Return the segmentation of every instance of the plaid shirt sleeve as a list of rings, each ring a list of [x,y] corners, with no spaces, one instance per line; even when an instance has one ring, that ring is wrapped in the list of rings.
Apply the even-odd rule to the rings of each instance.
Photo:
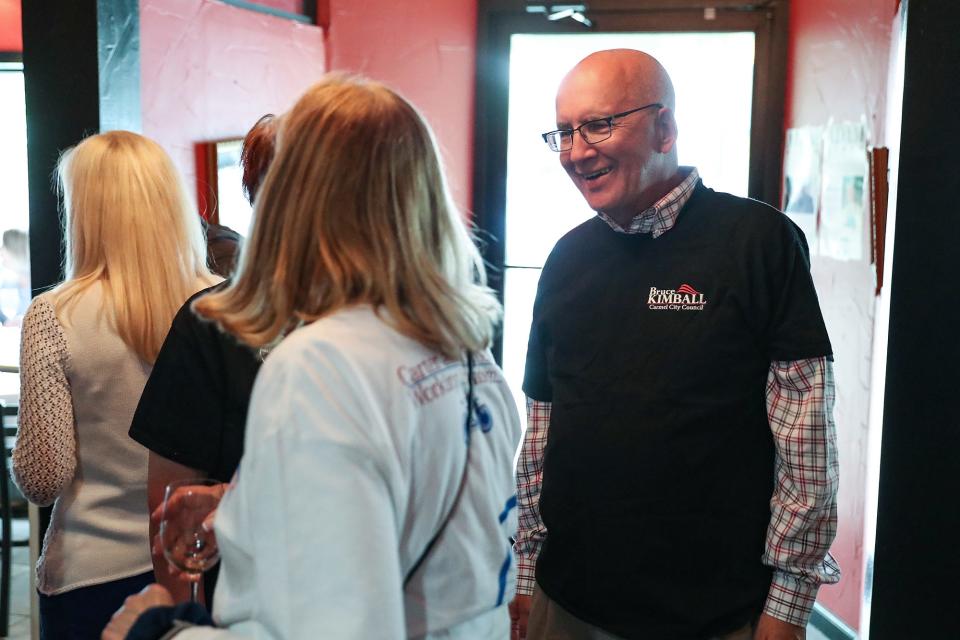
[[[529,595],[533,593],[535,582],[535,566],[542,542],[546,536],[546,529],[541,519],[539,509],[539,500],[542,477],[543,453],[550,421],[552,403],[536,401],[527,397],[527,427],[517,466],[518,517],[519,521],[517,537],[514,547],[518,558],[517,595]]]
[[[832,362],[824,357],[789,362],[771,362],[766,389],[767,410],[776,450],[776,486],[771,502],[771,521],[767,532],[764,562],[775,570],[764,608],[765,613],[792,624],[805,627],[808,622],[820,585],[835,583],[840,579],[840,569],[828,550],[836,534],[837,518],[836,495],[838,484],[838,462],[833,411],[835,396]]]

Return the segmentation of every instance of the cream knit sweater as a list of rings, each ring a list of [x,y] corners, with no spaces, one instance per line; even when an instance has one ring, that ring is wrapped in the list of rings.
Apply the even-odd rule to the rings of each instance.
[[[24,316],[22,333],[19,431],[13,457],[13,476],[26,497],[38,505],[55,505],[37,568],[38,588],[43,594],[52,595],[140,574],[152,569],[149,543],[146,486],[148,451],[126,435],[151,366],[143,361],[119,338],[105,310],[102,288],[97,283],[84,292],[70,311],[68,324],[57,320],[50,292],[37,297]]]

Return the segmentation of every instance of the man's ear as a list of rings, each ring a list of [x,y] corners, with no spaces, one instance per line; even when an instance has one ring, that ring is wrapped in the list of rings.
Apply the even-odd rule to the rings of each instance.
[[[663,107],[658,110],[656,117],[656,123],[657,147],[659,152],[664,154],[668,153],[674,148],[678,134],[678,130],[673,110],[668,107]]]

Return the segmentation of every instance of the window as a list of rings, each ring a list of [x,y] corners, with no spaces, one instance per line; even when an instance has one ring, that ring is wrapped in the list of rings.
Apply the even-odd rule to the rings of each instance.
[[[0,191],[3,195],[3,203],[0,207],[0,324],[0,373],[17,368],[19,355],[20,321],[31,299],[28,232],[29,218],[25,105],[22,62],[0,62],[0,141]],[[0,374],[0,398],[18,394],[16,376]]]
[[[247,236],[252,217],[252,207],[244,196],[240,160],[243,138],[198,143],[196,152],[198,184],[198,199],[201,210],[209,221],[228,227],[243,236]]]

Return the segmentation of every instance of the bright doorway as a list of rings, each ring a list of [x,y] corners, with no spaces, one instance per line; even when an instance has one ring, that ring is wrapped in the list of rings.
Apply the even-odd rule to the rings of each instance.
[[[579,60],[593,51],[619,47],[643,50],[659,59],[673,79],[677,98],[678,146],[680,164],[697,166],[706,186],[742,196],[748,196],[754,88],[756,36],[752,31],[725,32],[557,34],[515,34],[510,37],[505,202],[504,209],[502,282],[505,312],[502,345],[502,367],[523,415],[522,381],[532,307],[541,268],[554,243],[569,230],[594,215],[561,168],[557,154],[548,150],[539,133],[555,128],[554,97],[562,76]]]
[[[17,367],[19,354],[20,320],[31,300],[28,238],[29,208],[27,172],[27,149],[23,65],[19,62],[0,62],[0,141],[0,191],[3,195],[3,203],[0,207],[0,397],[12,397],[18,393],[18,376],[9,373]]]

